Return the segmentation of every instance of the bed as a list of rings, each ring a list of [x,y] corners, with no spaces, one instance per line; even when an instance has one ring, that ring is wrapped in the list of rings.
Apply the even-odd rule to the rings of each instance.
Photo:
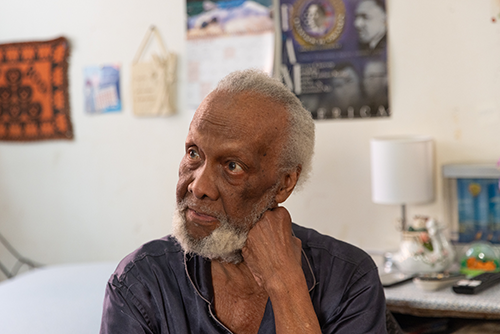
[[[118,264],[114,262],[105,263],[92,263],[57,265],[37,268],[0,283],[0,334],[23,334],[27,333],[40,334],[86,334],[99,332],[103,298],[107,281]]]

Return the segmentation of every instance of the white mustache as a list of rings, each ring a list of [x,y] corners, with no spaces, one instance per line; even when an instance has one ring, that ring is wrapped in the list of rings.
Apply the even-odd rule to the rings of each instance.
[[[219,221],[228,220],[228,218],[226,214],[218,212],[204,204],[199,203],[196,199],[186,196],[181,201],[177,203],[177,207],[180,212],[184,214],[188,208],[198,213],[214,217]]]

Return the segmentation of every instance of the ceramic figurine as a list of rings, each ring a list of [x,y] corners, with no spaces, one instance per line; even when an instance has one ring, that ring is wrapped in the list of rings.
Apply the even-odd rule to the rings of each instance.
[[[415,218],[414,223],[407,231],[402,231],[402,239],[399,251],[394,255],[393,260],[398,269],[404,272],[413,273],[417,273],[440,272],[446,270],[453,262],[455,253],[450,243],[443,234],[443,228],[433,219],[426,217],[419,216]]]

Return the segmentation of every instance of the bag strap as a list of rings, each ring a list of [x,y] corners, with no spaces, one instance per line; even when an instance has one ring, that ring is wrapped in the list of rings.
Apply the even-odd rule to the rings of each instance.
[[[133,64],[137,63],[143,54],[148,43],[151,37],[151,34],[154,34],[160,47],[164,54],[164,56],[168,56],[168,52],[164,44],[160,34],[156,26],[152,25],[149,29],[144,37],[138,50],[137,51],[135,56],[133,60]]]

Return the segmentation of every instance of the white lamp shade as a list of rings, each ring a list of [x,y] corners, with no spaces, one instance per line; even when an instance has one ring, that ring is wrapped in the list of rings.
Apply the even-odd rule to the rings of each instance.
[[[371,139],[371,161],[372,183],[372,198],[373,202],[381,204],[397,204],[420,203],[431,202],[434,198],[434,163],[433,142],[432,138],[425,136],[401,136],[397,137],[380,137]]]

